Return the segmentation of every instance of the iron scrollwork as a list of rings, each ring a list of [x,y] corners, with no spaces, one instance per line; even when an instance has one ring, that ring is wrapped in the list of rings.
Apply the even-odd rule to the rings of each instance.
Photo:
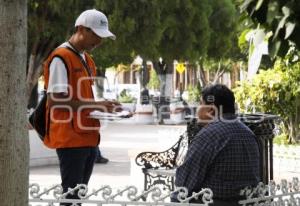
[[[300,206],[300,184],[298,178],[294,177],[291,183],[284,179],[278,184],[275,183],[275,181],[270,181],[269,184],[260,183],[254,188],[246,188],[240,192],[242,196],[243,194],[246,198],[243,200],[239,201],[239,204],[245,206],[257,205],[272,206]]]
[[[170,169],[175,167],[175,164],[176,156],[178,152],[180,141],[184,138],[183,134],[180,138],[172,147],[165,151],[161,152],[143,152],[138,155],[135,160],[137,165],[140,166],[145,166],[143,167],[147,169],[152,168],[161,168]]]
[[[152,187],[148,190],[139,192],[135,186],[128,186],[120,189],[118,188],[113,188],[107,185],[102,186],[97,189],[93,189],[90,193],[87,185],[82,184],[78,184],[75,188],[71,188],[64,194],[60,185],[55,185],[48,188],[43,189],[37,184],[31,184],[29,187],[29,202],[31,206],[40,205],[42,204],[53,205],[56,203],[70,203],[75,206],[79,203],[85,203],[93,205],[182,205],[182,203],[187,203],[194,198],[202,200],[203,204],[197,204],[199,205],[208,206],[208,204],[212,202],[213,192],[209,189],[203,189],[200,191],[189,196],[186,188],[181,187],[172,192],[167,192],[156,186]],[[78,192],[79,199],[65,199],[68,194],[72,194]],[[176,194],[180,203],[171,202],[169,201],[171,196],[175,194]],[[143,197],[149,197],[147,202],[142,201]]]

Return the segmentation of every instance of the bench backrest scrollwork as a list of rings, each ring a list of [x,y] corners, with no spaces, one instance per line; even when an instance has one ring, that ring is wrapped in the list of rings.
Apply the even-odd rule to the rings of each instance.
[[[184,151],[182,147],[186,145],[187,139],[186,141],[187,136],[185,134],[181,135],[178,141],[170,148],[162,152],[143,152],[139,154],[138,155],[135,160],[137,165],[139,166],[143,166],[145,169],[154,168],[172,169],[176,166],[178,154],[180,154]]]

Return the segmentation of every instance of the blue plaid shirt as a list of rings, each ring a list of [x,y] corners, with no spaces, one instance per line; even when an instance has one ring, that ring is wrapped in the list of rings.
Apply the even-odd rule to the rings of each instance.
[[[177,187],[182,186],[187,188],[190,194],[193,192],[199,192],[203,188],[208,188],[212,189],[215,198],[226,199],[239,197],[239,191],[247,186],[256,186],[260,180],[259,169],[259,148],[252,131],[238,120],[229,123],[221,120],[216,120],[200,130],[191,143],[189,147],[187,155],[183,164],[177,168],[175,183]]]

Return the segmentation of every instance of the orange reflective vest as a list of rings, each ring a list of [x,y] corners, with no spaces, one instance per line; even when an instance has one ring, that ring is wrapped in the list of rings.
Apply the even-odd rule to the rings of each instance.
[[[81,147],[98,146],[100,139],[99,131],[100,127],[100,124],[98,120],[87,118],[92,109],[85,107],[81,108],[76,111],[74,111],[70,108],[63,107],[64,109],[60,106],[49,108],[47,104],[46,109],[46,136],[43,143],[50,148],[60,148]],[[59,57],[64,63],[67,69],[68,79],[68,95],[71,100],[79,100],[83,101],[90,100],[94,100],[92,89],[93,80],[90,77],[89,73],[80,60],[77,54],[67,48],[60,47],[53,51],[45,62],[44,67],[45,88],[48,89],[49,75],[49,67],[51,62],[54,57]],[[85,53],[86,61],[90,69],[91,76],[94,77],[96,72],[95,65],[91,57]]]

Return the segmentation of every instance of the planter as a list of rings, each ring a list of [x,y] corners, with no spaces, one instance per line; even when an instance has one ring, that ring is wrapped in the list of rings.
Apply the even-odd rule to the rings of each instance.
[[[135,112],[135,107],[136,107],[135,103],[121,103],[123,110],[133,112]]]
[[[174,102],[170,104],[170,120],[174,122],[182,122],[184,120],[185,114],[185,108],[182,102]]]
[[[175,108],[171,109],[170,110],[170,120],[174,122],[182,122],[184,119],[184,108],[180,107]]]
[[[134,114],[134,119],[136,123],[146,124],[150,124],[154,123],[153,109],[153,105],[140,105],[140,104],[136,106],[135,115]]]

